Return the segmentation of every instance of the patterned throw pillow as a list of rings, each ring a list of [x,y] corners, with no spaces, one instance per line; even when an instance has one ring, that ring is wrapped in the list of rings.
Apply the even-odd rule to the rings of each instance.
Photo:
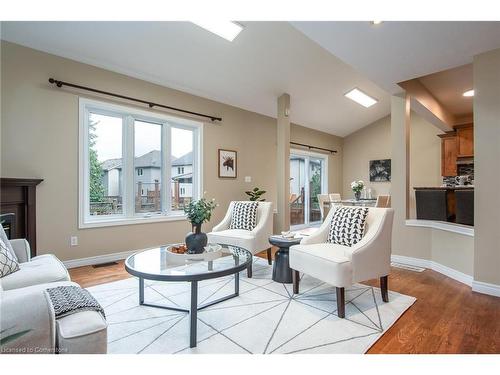
[[[257,220],[257,214],[258,202],[236,202],[233,207],[231,221],[229,229],[237,229],[252,230],[255,228]]]
[[[365,207],[339,207],[333,215],[327,242],[351,247],[361,240],[364,234],[366,218],[369,210]]]
[[[0,278],[6,276],[19,270],[19,265],[17,261],[9,250],[4,240],[0,238]]]

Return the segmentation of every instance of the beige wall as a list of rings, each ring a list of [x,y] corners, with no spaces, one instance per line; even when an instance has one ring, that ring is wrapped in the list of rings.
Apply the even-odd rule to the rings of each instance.
[[[390,194],[391,186],[391,182],[369,182],[369,161],[379,159],[387,159],[391,158],[391,139],[390,116],[387,116],[357,131],[344,138],[343,149],[343,177],[342,194],[343,198],[353,198],[353,193],[350,187],[350,183],[355,180],[363,180],[368,188],[371,188],[373,196],[381,194]]]
[[[500,185],[500,48],[474,57],[473,67],[475,96],[474,101],[474,139],[475,161],[475,234],[474,278],[478,281],[500,285],[500,204],[498,198],[498,192]]]
[[[431,259],[435,262],[463,273],[472,277],[474,269],[474,237],[467,236],[436,229],[431,229]]]
[[[414,112],[411,112],[410,121],[411,119],[410,128],[410,218],[416,218],[415,192],[413,187],[432,186],[440,186],[442,183],[441,168],[441,139],[437,136],[444,132],[418,115]]]
[[[343,196],[351,198],[353,194],[350,187],[351,181],[361,179],[367,184],[367,188],[371,188],[374,196],[381,194],[391,194],[391,182],[369,182],[369,160],[391,158],[391,124],[390,115],[371,124],[344,138],[343,149]],[[410,217],[415,219],[415,201],[414,186],[440,186],[442,182],[441,171],[441,152],[440,139],[437,135],[444,132],[415,113],[411,111],[410,120]]]
[[[75,259],[131,250],[182,240],[190,228],[186,221],[140,224],[92,229],[79,230],[77,224],[78,188],[78,95],[51,87],[46,81],[51,77],[86,85],[195,111],[221,116],[224,120],[219,125],[205,124],[203,148],[204,177],[204,189],[208,197],[213,197],[220,203],[211,222],[203,228],[208,230],[221,219],[230,200],[245,199],[244,191],[253,186],[259,186],[267,191],[266,198],[270,201],[276,201],[276,119],[268,117],[80,63],[2,41],[1,76],[2,112],[1,177],[36,177],[45,179],[38,187],[37,216],[37,236],[39,253],[54,253],[63,260]],[[234,180],[222,180],[217,177],[217,148],[238,150],[238,178]],[[295,126],[299,134],[297,139],[319,139],[323,136],[310,129],[304,130]],[[72,235],[79,236],[79,245],[75,247],[68,246]],[[244,183],[244,176],[252,176],[252,183]]]
[[[418,228],[406,226],[406,209],[407,171],[409,167],[406,156],[409,145],[410,119],[410,110],[409,103],[404,96],[395,96],[391,97],[391,133],[392,159],[391,202],[395,212],[394,216],[392,250],[393,254],[430,260],[431,258],[431,236],[430,229],[426,228]]]

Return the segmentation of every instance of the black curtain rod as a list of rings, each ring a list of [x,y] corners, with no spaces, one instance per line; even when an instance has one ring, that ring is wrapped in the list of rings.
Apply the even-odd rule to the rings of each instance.
[[[306,144],[298,143],[294,142],[290,142],[290,144],[303,147],[307,147],[309,149],[315,149],[329,152],[333,154],[337,153],[337,151],[335,150],[328,149],[314,146]]]
[[[66,86],[97,93],[115,97],[144,104],[147,104],[150,108],[157,107],[163,108],[171,110],[210,119],[212,121],[222,121],[222,118],[195,112],[181,109],[156,103],[119,94],[109,92],[88,87],[57,80],[53,78],[49,78],[49,83],[54,84],[58,87]]]

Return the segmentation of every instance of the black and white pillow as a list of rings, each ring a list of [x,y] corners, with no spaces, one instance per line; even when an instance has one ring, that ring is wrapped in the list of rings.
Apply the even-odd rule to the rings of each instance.
[[[0,238],[0,278],[6,276],[19,270],[19,264],[12,254],[9,250],[4,240]]]
[[[229,229],[237,229],[252,230],[255,228],[257,220],[257,214],[258,202],[235,202],[233,207],[231,221]]]
[[[365,207],[338,207],[333,215],[327,242],[351,247],[361,240],[364,234],[366,222],[366,218],[369,210]]]

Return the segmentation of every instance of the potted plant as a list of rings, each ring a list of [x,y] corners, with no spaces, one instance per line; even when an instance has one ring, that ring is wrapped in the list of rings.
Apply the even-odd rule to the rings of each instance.
[[[184,207],[184,212],[186,213],[188,221],[192,224],[192,232],[188,233],[185,239],[187,249],[189,254],[195,254],[202,253],[207,243],[207,235],[201,231],[202,224],[209,221],[213,211],[217,205],[215,199],[209,200],[202,198],[196,201],[191,201],[188,205]]]
[[[254,189],[250,191],[246,191],[245,194],[247,194],[249,196],[249,200],[252,201],[265,201],[265,199],[260,197],[267,192],[263,190],[260,190],[260,188],[256,187]]]
[[[351,182],[351,189],[353,190],[355,197],[356,200],[360,200],[361,194],[362,189],[363,191],[364,186],[364,182],[361,180],[357,181],[355,181]]]

